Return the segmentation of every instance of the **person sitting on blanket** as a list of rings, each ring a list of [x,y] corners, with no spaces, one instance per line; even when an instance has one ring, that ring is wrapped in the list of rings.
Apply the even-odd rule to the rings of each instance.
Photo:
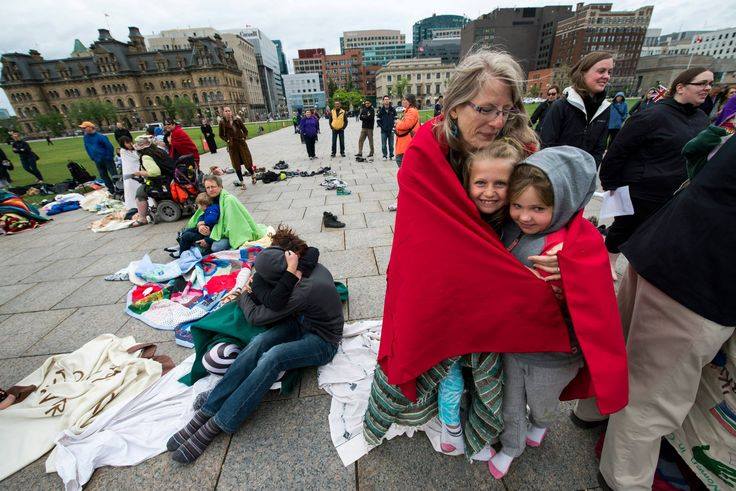
[[[211,248],[203,238],[195,243],[204,249],[208,248],[213,252],[240,248],[244,243],[261,239],[266,235],[267,226],[256,223],[244,205],[234,196],[223,189],[222,179],[215,175],[206,175],[203,179],[203,185],[207,194],[220,208],[220,217],[217,223],[211,228],[200,222],[203,210],[197,210],[188,222],[185,228],[196,228],[199,233],[210,237],[212,243]],[[180,251],[179,245],[165,248],[165,252],[175,252]]]
[[[220,432],[232,434],[255,409],[281,372],[304,367],[323,365],[331,361],[336,352],[342,336],[344,320],[342,305],[331,272],[318,263],[309,277],[302,277],[295,287],[284,309],[276,311],[256,303],[250,295],[241,295],[237,303],[248,323],[260,326],[268,326],[267,330],[253,338],[238,356],[218,384],[209,394],[204,404],[185,427],[170,438],[166,446],[172,452],[172,459],[181,463],[190,463],[197,459]],[[268,247],[256,257],[255,268],[269,285],[275,286],[288,269],[287,256],[281,247]]]
[[[220,212],[219,199],[217,203],[205,193],[201,193],[196,196],[195,202],[202,214],[195,227],[187,228],[183,230],[177,240],[179,244],[179,251],[170,252],[170,256],[174,258],[179,258],[181,253],[188,250],[198,242],[204,241],[209,249],[213,242],[210,236],[211,230],[218,221],[220,217]],[[199,233],[200,224],[204,225],[203,229],[208,233]]]

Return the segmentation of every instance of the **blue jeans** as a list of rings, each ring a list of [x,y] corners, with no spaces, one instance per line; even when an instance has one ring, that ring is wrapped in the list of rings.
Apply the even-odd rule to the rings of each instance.
[[[305,331],[293,317],[275,325],[251,340],[229,368],[220,382],[215,386],[202,409],[204,414],[213,418],[218,427],[227,433],[235,433],[244,420],[254,411],[278,376],[280,372],[293,369],[327,364],[334,356],[338,348],[315,334]]]
[[[95,162],[98,173],[100,177],[104,182],[108,190],[108,192],[113,193],[115,190],[112,179],[112,176],[117,175],[117,171],[114,160],[107,161]]]
[[[213,242],[210,248],[212,253],[221,251],[228,250],[231,248],[228,238],[223,238],[221,239]]]
[[[382,130],[381,134],[382,156],[385,158],[394,156],[394,141],[392,132],[387,132]],[[388,145],[388,154],[387,151],[387,143]]]

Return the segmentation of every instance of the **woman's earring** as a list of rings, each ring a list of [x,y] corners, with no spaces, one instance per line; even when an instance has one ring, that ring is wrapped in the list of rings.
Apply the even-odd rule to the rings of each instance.
[[[453,137],[458,138],[460,133],[459,127],[457,124],[457,120],[452,118],[451,117],[449,121],[450,127],[450,131]]]

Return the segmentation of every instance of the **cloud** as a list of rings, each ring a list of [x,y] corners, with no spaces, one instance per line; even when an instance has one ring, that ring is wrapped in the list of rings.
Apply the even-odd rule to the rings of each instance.
[[[411,43],[411,28],[414,22],[434,14],[464,14],[472,19],[491,10],[491,4],[483,0],[466,0],[455,10],[445,2],[431,5],[425,0],[382,0],[351,2],[340,0],[327,0],[316,3],[299,0],[280,0],[276,2],[221,0],[215,4],[198,0],[179,0],[175,3],[154,3],[138,0],[92,3],[75,0],[34,0],[32,7],[23,2],[5,2],[3,9],[4,18],[9,20],[0,34],[0,46],[3,52],[25,52],[35,48],[47,59],[66,57],[72,50],[75,37],[87,46],[97,39],[97,29],[109,27],[114,38],[127,41],[128,26],[138,26],[144,36],[166,29],[209,26],[222,29],[257,26],[272,39],[281,39],[288,59],[296,58],[298,49],[324,47],[330,53],[339,52],[339,38],[345,30],[381,28],[401,30]],[[701,4],[688,0],[656,0],[652,2],[637,0],[621,0],[613,3],[616,10],[634,9],[647,4],[656,5],[650,27],[662,28],[664,33],[683,30],[720,29],[736,25],[736,9],[719,9],[716,15],[705,15]],[[537,0],[498,0],[492,6],[505,7],[539,6],[543,4]],[[3,93],[0,106],[10,108],[9,104]]]

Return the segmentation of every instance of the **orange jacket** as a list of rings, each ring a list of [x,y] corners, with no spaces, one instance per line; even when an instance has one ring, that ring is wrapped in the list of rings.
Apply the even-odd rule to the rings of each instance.
[[[396,122],[396,132],[400,134],[407,134],[403,136],[396,135],[395,152],[396,155],[403,155],[413,139],[412,131],[415,135],[420,126],[419,119],[419,113],[417,109],[413,107],[409,107],[404,113],[403,118]]]

